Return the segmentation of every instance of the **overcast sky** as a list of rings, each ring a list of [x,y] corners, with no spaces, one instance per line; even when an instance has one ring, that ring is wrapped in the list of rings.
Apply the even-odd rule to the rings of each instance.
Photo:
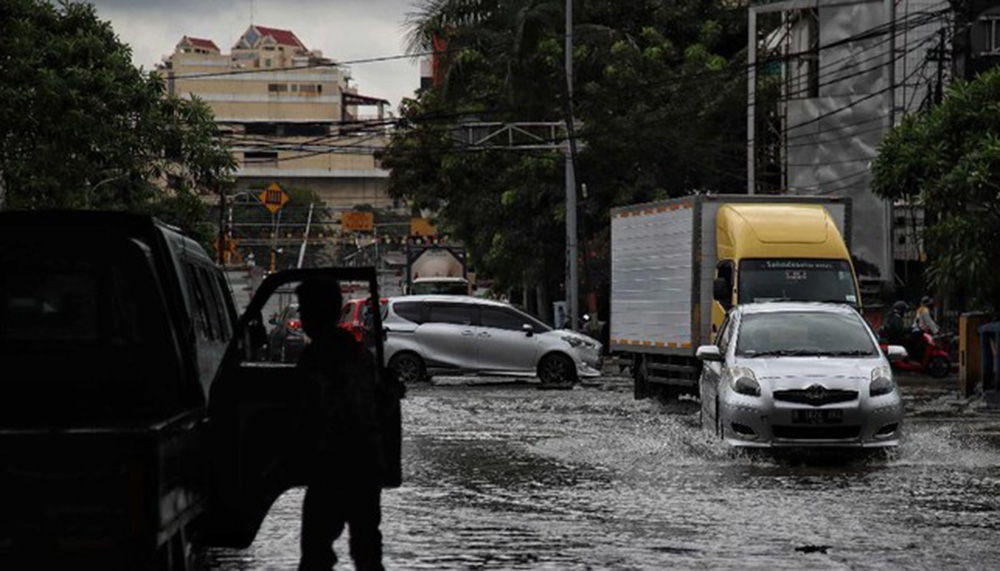
[[[321,50],[325,56],[335,60],[344,61],[403,54],[405,50],[404,24],[407,13],[413,11],[416,0],[89,0],[97,9],[99,17],[110,22],[121,40],[132,46],[134,63],[148,70],[170,53],[183,35],[212,39],[225,54],[251,23],[251,5],[254,24],[292,30],[307,48]],[[409,59],[349,66],[360,94],[389,99],[395,112],[402,97],[410,97],[419,85],[419,66]]]

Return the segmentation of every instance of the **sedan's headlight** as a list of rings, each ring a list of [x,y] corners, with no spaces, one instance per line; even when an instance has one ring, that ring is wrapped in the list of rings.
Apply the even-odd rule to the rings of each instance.
[[[737,367],[732,369],[732,386],[734,391],[742,395],[758,397],[761,395],[761,388],[753,373],[752,369],[744,367]]]
[[[880,366],[872,370],[871,376],[871,380],[869,388],[871,397],[885,395],[891,393],[895,387],[890,367],[884,366]]]
[[[596,344],[587,340],[578,337],[567,335],[561,337],[563,341],[567,342],[570,346],[574,348],[578,348],[584,346],[590,348],[595,348]]]

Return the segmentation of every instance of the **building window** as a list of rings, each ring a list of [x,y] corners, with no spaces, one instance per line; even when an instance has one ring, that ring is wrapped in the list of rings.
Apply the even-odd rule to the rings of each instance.
[[[272,67],[272,59],[268,58],[266,59],[265,60],[265,67]]]
[[[299,91],[303,93],[316,93],[317,89],[317,86],[313,84],[300,84],[299,87]]]
[[[321,84],[317,84],[316,88],[318,93],[322,93],[322,86]]]
[[[245,135],[266,136],[270,136],[277,135],[278,133],[277,125],[270,123],[249,123],[245,125]]]
[[[249,166],[277,166],[278,158],[278,151],[244,151],[244,165]]]
[[[1000,53],[1000,18],[994,17],[982,19],[983,33],[983,44],[981,53],[992,54],[996,54]]]
[[[274,84],[268,84],[268,91],[272,93],[279,93],[288,91],[288,84]]]

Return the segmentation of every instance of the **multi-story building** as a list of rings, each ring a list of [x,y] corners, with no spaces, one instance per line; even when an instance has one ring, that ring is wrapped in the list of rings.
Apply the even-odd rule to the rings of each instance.
[[[212,109],[239,162],[236,192],[257,193],[274,182],[284,187],[308,189],[318,194],[327,207],[340,211],[364,203],[380,209],[393,205],[387,195],[388,171],[381,168],[374,154],[388,142],[384,120],[386,100],[360,95],[352,81],[350,70],[306,47],[292,31],[251,25],[225,55],[212,40],[184,37],[159,67],[170,93],[185,97],[197,97],[206,102]]]
[[[967,0],[957,11],[955,40],[954,45],[954,69],[956,77],[972,79],[977,75],[1000,64],[1000,5],[994,0]]]
[[[911,233],[897,234],[893,228],[899,218],[896,206],[872,194],[870,165],[884,136],[908,114],[924,109],[938,101],[951,73],[947,55],[951,44],[953,12],[948,0],[755,0],[750,7],[750,55],[748,127],[748,192],[836,195],[853,199],[851,247],[862,284],[869,291],[898,282],[904,265],[913,261]]]

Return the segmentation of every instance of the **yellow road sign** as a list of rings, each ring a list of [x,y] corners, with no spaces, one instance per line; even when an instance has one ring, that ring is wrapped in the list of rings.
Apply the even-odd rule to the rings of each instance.
[[[260,193],[259,197],[261,201],[272,214],[276,214],[289,200],[288,196],[277,183],[271,183],[271,185]]]
[[[369,231],[373,230],[373,213],[369,212],[349,211],[342,211],[342,230],[357,231]]]

